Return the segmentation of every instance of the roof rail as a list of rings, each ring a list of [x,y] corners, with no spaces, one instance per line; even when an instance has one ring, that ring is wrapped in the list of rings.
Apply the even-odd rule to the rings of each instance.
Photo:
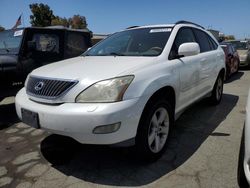
[[[130,29],[135,28],[140,26],[131,26],[125,29]]]
[[[176,25],[179,24],[190,24],[203,28],[201,29],[206,29],[204,27],[200,25],[189,21],[181,20],[175,23]]]

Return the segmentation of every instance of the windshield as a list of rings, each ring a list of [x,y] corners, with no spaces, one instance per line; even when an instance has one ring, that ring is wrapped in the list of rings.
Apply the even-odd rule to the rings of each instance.
[[[245,41],[233,41],[229,42],[233,44],[231,45],[233,45],[235,49],[240,50],[248,50],[249,48],[249,44]]]
[[[107,38],[96,45],[83,55],[90,56],[157,56],[161,54],[169,37],[171,32],[171,28],[144,28],[140,29],[136,29],[128,30],[116,33]]]
[[[20,45],[23,33],[23,30],[8,30],[0,32],[0,52],[1,54],[5,54],[9,53],[10,54],[14,54],[18,53],[18,52]]]

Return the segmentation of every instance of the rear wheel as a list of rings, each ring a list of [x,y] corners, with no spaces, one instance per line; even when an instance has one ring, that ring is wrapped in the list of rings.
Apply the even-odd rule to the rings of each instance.
[[[143,113],[139,124],[136,139],[136,144],[135,148],[139,156],[147,161],[152,161],[156,160],[161,157],[164,152],[165,151],[169,135],[170,129],[173,123],[174,118],[173,117],[173,111],[171,105],[166,100],[162,99],[154,100],[149,103]]]
[[[238,60],[236,64],[235,67],[236,65],[235,69],[236,71],[234,72],[238,73],[239,69],[239,62]]]
[[[224,78],[223,74],[220,74],[217,79],[215,83],[214,87],[212,91],[212,96],[210,98],[210,102],[211,100],[212,104],[217,105],[219,104],[222,98],[223,92],[223,86]]]

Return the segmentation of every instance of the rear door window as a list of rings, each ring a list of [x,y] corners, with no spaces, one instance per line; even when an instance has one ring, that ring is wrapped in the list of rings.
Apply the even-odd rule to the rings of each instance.
[[[200,47],[200,51],[201,53],[206,52],[213,50],[213,49],[210,44],[208,37],[206,33],[198,29],[194,29],[195,35],[197,39],[197,41]]]

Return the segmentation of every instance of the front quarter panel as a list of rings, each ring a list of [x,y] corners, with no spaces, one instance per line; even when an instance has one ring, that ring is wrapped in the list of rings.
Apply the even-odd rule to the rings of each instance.
[[[141,69],[134,72],[135,77],[131,84],[128,88],[124,96],[124,100],[141,97],[145,100],[145,105],[148,100],[155,92],[164,87],[168,86],[172,87],[175,91],[177,91],[179,87],[179,74],[177,70],[175,65],[171,62],[169,61],[165,61],[167,62],[158,62],[152,63],[152,65],[151,66],[147,66]],[[178,95],[178,92],[175,94]]]

